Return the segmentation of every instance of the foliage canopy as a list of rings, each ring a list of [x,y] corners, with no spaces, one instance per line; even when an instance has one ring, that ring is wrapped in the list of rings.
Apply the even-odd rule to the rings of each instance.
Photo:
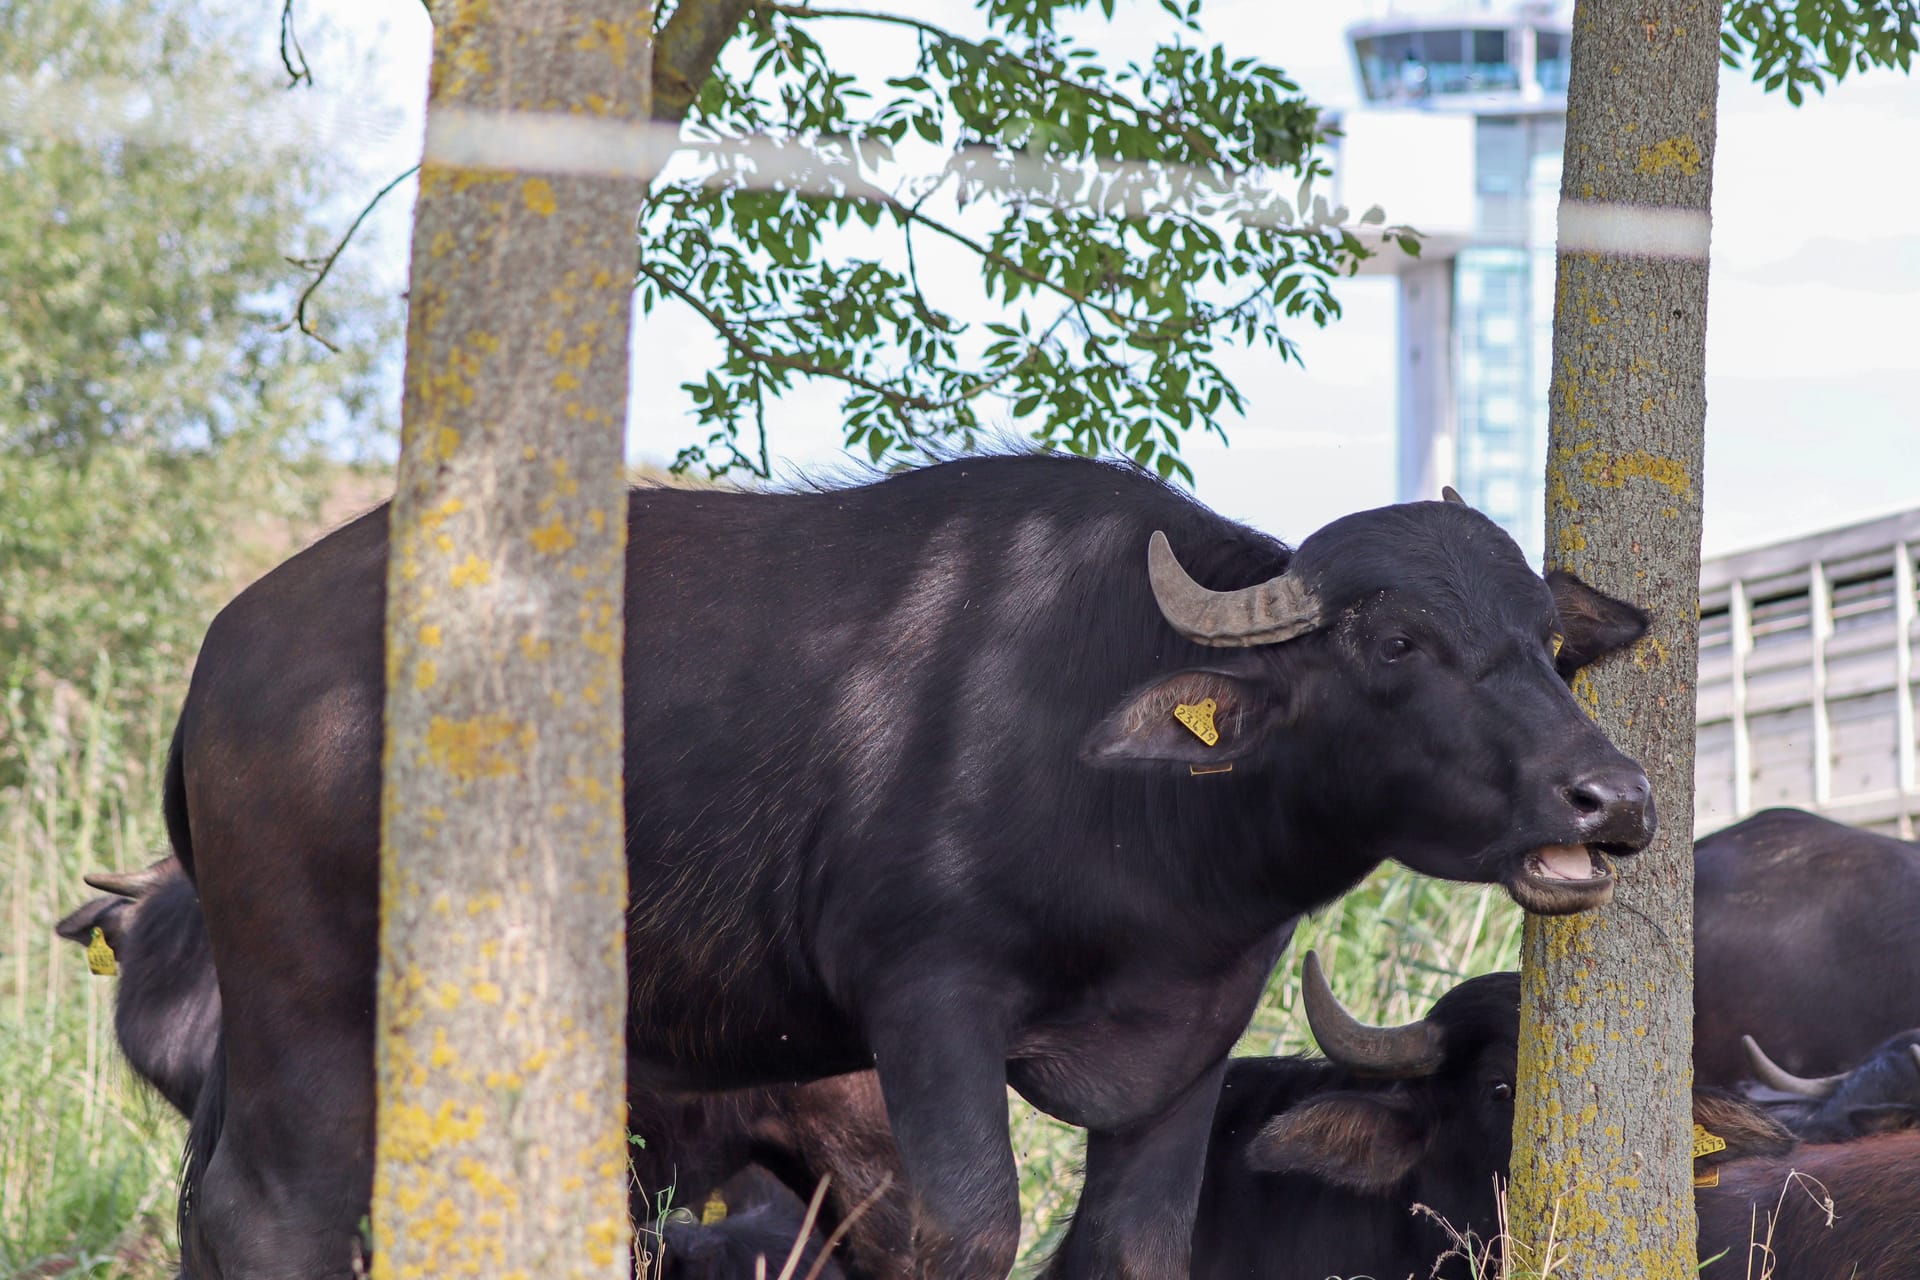
[[[683,452],[679,464],[766,474],[765,406],[801,378],[840,383],[847,442],[878,462],[908,459],[933,443],[971,445],[980,431],[1013,422],[1042,447],[1125,453],[1165,475],[1188,472],[1177,451],[1185,431],[1218,431],[1244,398],[1213,357],[1228,339],[1296,358],[1287,320],[1325,324],[1340,312],[1332,287],[1366,252],[1348,219],[1310,189],[1326,173],[1322,115],[1278,68],[1201,42],[1199,0],[1167,0],[1168,30],[1144,58],[1116,63],[1098,54],[1071,18],[1114,15],[1114,0],[982,0],[971,34],[911,14],[762,1],[747,7],[738,36],[693,97],[686,122],[688,145],[758,133],[793,141],[796,164],[770,184],[754,164],[713,152],[686,177],[657,180],[641,218],[640,301],[647,309],[673,298],[702,318],[724,341],[724,356],[704,380],[686,386],[708,441]],[[945,251],[976,265],[979,295],[968,301],[921,287],[925,260]],[[853,71],[873,54],[861,41],[906,51],[883,78]],[[658,18],[663,32],[727,0],[680,0]]]
[[[276,141],[272,130],[245,127],[282,107],[282,92],[261,61],[249,59],[251,21],[196,0],[0,1],[0,396],[0,679],[28,699],[61,682],[86,688],[98,657],[112,655],[120,703],[171,700],[206,620],[212,584],[232,572],[232,545],[264,521],[304,511],[314,494],[310,469],[323,428],[378,423],[376,365],[396,312],[344,275],[328,302],[331,317],[353,339],[339,356],[278,327],[301,276],[289,259],[324,239],[312,213],[355,177],[340,163]],[[192,119],[196,128],[143,129],[142,125]]]

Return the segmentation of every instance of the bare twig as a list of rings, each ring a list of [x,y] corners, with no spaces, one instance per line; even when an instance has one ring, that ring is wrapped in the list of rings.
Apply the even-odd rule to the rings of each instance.
[[[284,67],[290,78],[287,87],[291,89],[304,81],[310,88],[313,83],[312,74],[294,28],[293,17],[293,0],[283,0],[280,27],[279,53]]]
[[[293,316],[274,329],[276,333],[297,327],[300,332],[313,339],[333,353],[339,349],[312,327],[307,315],[308,305],[364,221],[383,198],[404,181],[418,172],[420,166],[416,163],[390,181],[371,198],[329,253],[319,259],[288,259],[295,266],[316,272],[299,296]]]
[[[822,1175],[808,1206],[801,1226],[792,1246],[788,1257],[779,1274],[779,1280],[792,1280],[803,1254],[805,1244],[812,1231],[831,1181],[831,1175]]]

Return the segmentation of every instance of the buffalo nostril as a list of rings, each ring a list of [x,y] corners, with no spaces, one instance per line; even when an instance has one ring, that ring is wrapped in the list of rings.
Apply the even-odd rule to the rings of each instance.
[[[1575,810],[1583,814],[1596,813],[1606,807],[1607,801],[1598,788],[1589,783],[1576,783],[1566,788],[1566,797]]]
[[[1651,811],[1649,782],[1642,771],[1630,768],[1599,771],[1575,780],[1563,788],[1564,798],[1586,826],[1609,829],[1619,824],[1644,825]]]

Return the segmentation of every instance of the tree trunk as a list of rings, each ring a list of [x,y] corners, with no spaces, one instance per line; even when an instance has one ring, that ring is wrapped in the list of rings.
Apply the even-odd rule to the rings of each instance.
[[[1630,657],[1580,675],[1574,690],[1621,748],[1644,763],[1660,809],[1660,838],[1623,869],[1615,903],[1597,912],[1563,919],[1527,918],[1524,935],[1522,1017],[1509,1228],[1515,1272],[1595,1280],[1677,1280],[1695,1275],[1695,1219],[1691,1193],[1692,815],[1708,238],[1721,4],[1700,0],[1649,7],[1581,0],[1575,8],[1556,291],[1546,519],[1549,563],[1653,611],[1654,627]]]
[[[563,124],[648,119],[651,16],[646,4],[523,0],[504,6],[443,5],[437,14],[425,160],[415,221],[401,461],[391,520],[382,845],[374,1275],[395,1278],[463,1275],[626,1278],[629,1266],[624,1065],[625,964],[621,672],[626,521],[624,438],[635,214],[645,186],[641,179],[475,167],[475,146],[514,132],[472,112],[539,112]]]

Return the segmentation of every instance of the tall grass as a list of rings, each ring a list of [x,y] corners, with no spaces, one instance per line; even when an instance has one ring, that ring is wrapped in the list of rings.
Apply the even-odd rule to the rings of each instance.
[[[18,782],[0,790],[0,865],[4,865],[4,929],[0,933],[0,1277],[71,1276],[152,1280],[169,1275],[174,1176],[184,1128],[167,1105],[134,1079],[114,1045],[112,1026],[113,981],[90,975],[81,949],[53,935],[53,922],[93,893],[80,883],[85,870],[137,868],[161,842],[157,770],[151,761],[130,758],[123,748],[127,726],[119,721],[111,665],[102,658],[90,690],[59,686],[50,697],[26,697],[18,686],[5,690],[0,745]]]

